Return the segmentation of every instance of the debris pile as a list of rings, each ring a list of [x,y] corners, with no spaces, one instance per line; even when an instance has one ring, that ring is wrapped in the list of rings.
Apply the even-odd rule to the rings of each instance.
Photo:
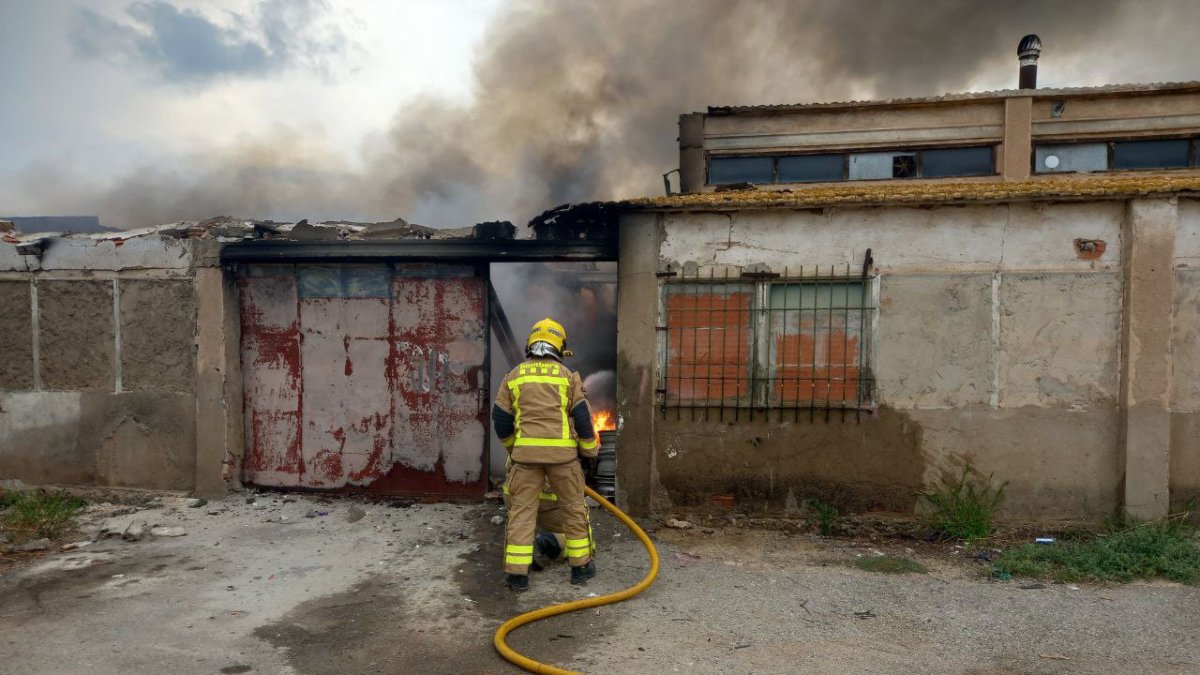
[[[307,219],[292,223],[221,216],[204,220],[183,221],[135,229],[87,233],[53,232],[22,233],[11,221],[0,221],[0,242],[35,250],[45,240],[65,237],[118,243],[138,237],[157,236],[181,239],[209,239],[224,243],[259,240],[326,241],[342,241],[400,239],[512,239],[515,235],[515,227],[507,221],[489,222],[466,228],[442,229],[410,223],[402,218],[381,222],[330,221],[310,223]]]

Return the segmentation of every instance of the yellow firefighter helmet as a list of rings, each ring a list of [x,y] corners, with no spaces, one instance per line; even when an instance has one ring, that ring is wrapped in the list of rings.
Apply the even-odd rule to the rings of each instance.
[[[561,324],[548,317],[534,323],[525,347],[528,349],[538,342],[546,342],[556,349],[560,353],[564,352],[567,339],[566,332]]]

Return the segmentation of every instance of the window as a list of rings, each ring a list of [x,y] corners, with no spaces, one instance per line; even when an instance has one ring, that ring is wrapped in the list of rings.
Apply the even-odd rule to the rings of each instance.
[[[849,180],[860,180],[883,179],[898,177],[910,177],[916,175],[915,162],[915,153],[905,153],[881,152],[879,153],[858,153],[850,155],[849,166]],[[898,164],[902,165],[906,160],[912,164],[911,175],[897,176],[896,173]]]
[[[1112,168],[1116,170],[1185,168],[1189,166],[1189,142],[1186,138],[1185,139],[1114,142]]]
[[[958,176],[976,176],[993,174],[995,171],[992,147],[976,147],[972,148],[926,149],[922,154],[922,175],[928,178]]]
[[[774,182],[773,157],[729,157],[711,159],[709,165],[709,183],[713,185],[726,185],[742,183],[750,183],[761,184]]]
[[[709,161],[709,184],[714,185],[829,182],[856,180],[962,177],[995,174],[994,149],[990,146],[928,149],[924,150],[770,156],[712,157]]]
[[[1091,172],[1131,170],[1157,170],[1186,168],[1200,166],[1200,138],[1175,138],[1062,144],[1038,144],[1034,150],[1034,172],[1039,173]]]
[[[391,271],[389,267],[376,265],[313,265],[299,268],[299,293],[301,298],[389,298],[391,290]]]
[[[845,172],[845,156],[840,154],[829,155],[808,155],[786,156],[777,158],[778,182],[785,183],[820,182],[843,180]]]
[[[1107,145],[1102,143],[1085,143],[1069,145],[1040,145],[1035,148],[1036,171],[1040,173],[1088,172],[1107,170]]]
[[[846,269],[842,272],[794,276],[755,275],[718,278],[670,278],[664,285],[664,320],[659,389],[661,409],[723,419],[772,413],[798,418],[802,410],[829,415],[834,411],[857,413],[871,408],[874,394],[869,360],[869,338],[873,315],[873,280]]]

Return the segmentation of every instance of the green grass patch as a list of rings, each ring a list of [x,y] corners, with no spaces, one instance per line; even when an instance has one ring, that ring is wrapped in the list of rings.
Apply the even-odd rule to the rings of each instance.
[[[70,525],[72,517],[85,505],[84,501],[61,491],[36,490],[25,492],[9,492],[0,497],[0,504],[4,504],[3,522],[6,528],[18,539],[55,538],[64,532]]]
[[[834,534],[839,516],[839,510],[832,505],[818,498],[812,498],[808,500],[808,505],[813,509],[817,516],[818,530],[822,536],[830,536]]]
[[[0,490],[0,510],[6,509],[13,504],[19,499],[20,494],[19,492],[5,491]]]
[[[916,561],[897,556],[883,555],[885,556],[866,556],[856,559],[855,566],[864,571],[887,574],[927,573],[928,569]]]
[[[1057,542],[1051,545],[1027,544],[1004,553],[995,563],[994,570],[999,575],[1007,574],[1046,577],[1066,582],[1085,581],[1109,581],[1126,582],[1136,579],[1163,578],[1183,583],[1200,584],[1200,547],[1196,539],[1196,527],[1188,523],[1186,513],[1160,520],[1142,523],[1120,522],[1110,523],[1107,529],[1091,538]]]
[[[972,468],[968,465],[956,481],[944,481],[929,489],[920,491],[916,494],[927,501],[933,509],[929,517],[931,526],[941,537],[968,540],[987,538],[991,534],[995,513],[1003,499],[1007,482],[994,486],[991,475],[982,483],[971,478]]]

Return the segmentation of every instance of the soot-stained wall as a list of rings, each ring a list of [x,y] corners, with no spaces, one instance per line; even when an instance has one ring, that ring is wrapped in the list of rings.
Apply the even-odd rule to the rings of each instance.
[[[740,508],[769,511],[788,508],[813,495],[855,509],[911,510],[919,507],[914,493],[971,466],[977,475],[1009,483],[1002,513],[1012,517],[1101,518],[1122,504],[1125,452],[1122,428],[1121,360],[1123,286],[1127,201],[1020,203],[973,206],[845,208],[656,214],[659,272],[683,268],[737,273],[748,266],[780,272],[804,265],[860,265],[867,248],[872,249],[877,306],[870,358],[878,389],[874,409],[861,415],[802,411],[740,412],[740,421],[717,420],[718,411],[661,410],[659,400],[630,412],[639,427],[650,417],[654,440],[647,465],[653,494],[666,499],[655,507],[709,505],[713,496],[732,495]],[[1180,496],[1200,487],[1200,461],[1191,430],[1200,428],[1189,394],[1200,373],[1179,373],[1199,362],[1184,344],[1197,330],[1194,271],[1179,271],[1175,344],[1184,359],[1176,361],[1171,481]],[[661,348],[622,343],[622,361],[653,361],[661,374]],[[1180,202],[1179,238],[1188,237],[1197,208]],[[1086,255],[1075,240],[1105,241],[1102,255]],[[645,273],[631,282],[651,289],[664,282]],[[629,453],[622,437],[621,461],[640,467],[643,461]],[[623,392],[637,384],[629,374],[621,374]]]

